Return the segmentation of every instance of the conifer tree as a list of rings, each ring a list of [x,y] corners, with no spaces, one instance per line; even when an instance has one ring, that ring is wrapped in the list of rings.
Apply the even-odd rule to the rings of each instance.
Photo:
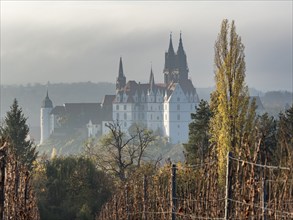
[[[277,135],[278,141],[278,154],[280,161],[280,165],[292,167],[293,165],[293,105],[283,113],[279,113],[279,118]]]
[[[32,168],[32,162],[36,159],[37,155],[35,147],[33,141],[28,139],[29,132],[29,128],[26,123],[27,119],[24,115],[21,108],[20,108],[16,99],[15,98],[11,108],[10,106],[10,111],[8,111],[4,121],[4,125],[1,129],[1,135],[9,139],[12,144],[14,150],[16,154],[18,161],[25,165],[30,169]]]
[[[209,122],[211,117],[211,113],[209,105],[207,101],[201,100],[197,108],[195,113],[191,113],[191,117],[192,121],[189,125],[189,138],[188,143],[187,143],[183,145],[185,149],[187,152],[187,162],[191,163],[199,161],[203,162],[206,156],[207,156],[209,144]]]
[[[236,32],[236,28],[233,20],[230,26],[226,18],[222,23],[220,32],[214,47],[215,51],[214,63],[215,69],[215,77],[216,89],[211,95],[211,107],[213,114],[210,125],[211,141],[217,151],[219,175],[220,179],[224,177],[226,158],[228,152],[231,151],[234,153],[239,154],[244,140],[245,130],[253,129],[253,123],[255,119],[255,100],[250,110],[249,108],[249,99],[248,88],[245,83],[245,64],[244,45],[242,44],[240,36]]]

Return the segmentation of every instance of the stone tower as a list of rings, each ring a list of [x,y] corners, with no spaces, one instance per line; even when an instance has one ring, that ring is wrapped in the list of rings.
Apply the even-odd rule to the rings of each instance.
[[[172,35],[170,33],[170,40],[169,45],[168,52],[165,53],[165,64],[163,74],[164,72],[164,83],[168,85],[172,82],[179,83],[183,83],[187,81],[188,81],[188,74],[189,70],[188,68],[186,55],[183,46],[182,37],[180,32],[180,35],[179,44],[178,49],[176,54],[173,47],[172,39]]]
[[[53,104],[48,95],[48,91],[47,89],[47,94],[45,98],[42,103],[40,113],[41,114],[40,119],[41,135],[40,144],[43,144],[46,139],[48,139],[51,133],[51,127],[50,112],[51,112],[53,108]]]

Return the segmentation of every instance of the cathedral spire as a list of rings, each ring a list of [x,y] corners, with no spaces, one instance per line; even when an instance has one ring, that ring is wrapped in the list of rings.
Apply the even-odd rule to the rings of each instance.
[[[177,52],[177,54],[181,54],[179,53],[184,54],[184,52],[182,40],[182,33],[180,30],[180,35],[179,44]]]
[[[119,70],[117,79],[116,84],[116,89],[119,90],[125,87],[126,83],[126,78],[123,71],[122,57],[120,57],[119,66]]]
[[[170,36],[169,46],[168,53],[169,55],[174,54],[175,54],[173,47],[172,38],[172,33],[171,31]]]
[[[119,66],[119,72],[118,77],[123,77],[124,75],[123,70],[122,57],[120,57]]]

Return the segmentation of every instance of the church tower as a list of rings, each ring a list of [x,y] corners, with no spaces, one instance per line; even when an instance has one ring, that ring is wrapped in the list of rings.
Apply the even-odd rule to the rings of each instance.
[[[181,33],[180,32],[179,47],[178,45],[177,55],[174,51],[172,41],[172,34],[170,34],[170,39],[168,52],[165,53],[165,57],[164,76],[164,83],[166,84],[170,84],[171,82],[180,83],[178,82],[183,82],[188,80],[188,72],[189,72],[187,64],[187,60],[185,52],[183,48],[183,45]]]
[[[50,116],[50,112],[51,112],[53,108],[53,104],[48,95],[48,91],[47,89],[47,94],[45,98],[42,103],[41,108],[40,124],[41,128],[41,137],[40,144],[43,144],[45,140],[49,138],[50,134],[51,126]]]
[[[116,86],[116,90],[120,90],[125,87],[126,83],[126,78],[123,72],[122,58],[120,57],[119,67],[118,78],[117,76]]]
[[[189,80],[188,79],[188,74],[189,70],[188,68],[186,55],[184,50],[183,48],[182,37],[180,32],[180,37],[179,44],[177,52],[177,62],[179,73],[179,80],[180,82]]]

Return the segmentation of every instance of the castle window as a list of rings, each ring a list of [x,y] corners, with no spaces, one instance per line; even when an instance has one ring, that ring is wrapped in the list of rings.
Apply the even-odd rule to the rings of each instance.
[[[119,120],[119,113],[116,114],[116,119]]]
[[[119,110],[119,105],[117,103],[116,108],[116,110]]]
[[[181,110],[180,109],[180,104],[177,104],[177,111]]]
[[[177,115],[177,120],[180,120],[180,114]]]
[[[180,97],[177,97],[177,102],[180,102]]]
[[[124,104],[124,110],[128,109],[127,108],[126,104],[125,106]]]
[[[152,115],[151,113],[150,117],[151,121],[153,119]]]

